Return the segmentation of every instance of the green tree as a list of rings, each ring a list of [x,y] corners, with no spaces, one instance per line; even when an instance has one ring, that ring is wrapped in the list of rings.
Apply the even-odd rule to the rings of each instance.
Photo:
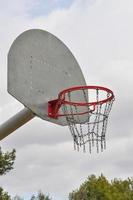
[[[102,175],[98,177],[94,176],[96,175],[92,175],[88,177],[88,178],[80,187],[80,188],[76,190],[69,194],[69,200],[133,200],[133,179],[131,178],[126,179],[128,180],[115,179],[110,182],[106,179],[106,177]]]
[[[45,195],[40,191],[39,191],[36,197],[34,194],[31,198],[31,200],[52,200],[49,196]]]
[[[0,147],[0,174],[1,176],[4,175],[12,169],[13,169],[13,167],[14,161],[16,156],[15,155],[16,151],[14,149],[10,152],[3,153]],[[3,190],[4,189],[0,187],[0,200],[11,200],[11,198],[9,194]]]
[[[15,155],[16,152],[14,148],[11,152],[9,152],[3,153],[0,147],[0,175],[4,175],[12,169],[13,169],[13,167],[14,161],[16,156]]]
[[[10,195],[1,188],[0,189],[0,200],[11,200],[11,199]]]

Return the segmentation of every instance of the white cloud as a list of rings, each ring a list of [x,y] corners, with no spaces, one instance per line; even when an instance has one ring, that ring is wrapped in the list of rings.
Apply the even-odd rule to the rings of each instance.
[[[20,12],[18,6],[23,1],[16,1],[16,8],[11,7],[10,11],[5,8],[2,14],[3,18],[0,19],[1,25],[0,39],[1,39],[0,72],[0,93],[2,96],[0,102],[1,106],[8,106],[1,109],[5,116],[1,115],[2,119],[14,113],[20,108],[16,101],[6,93],[6,55],[11,43],[17,35],[29,28],[41,28],[50,31],[65,42],[75,55],[81,66],[88,84],[93,84],[104,85],[114,90],[116,98],[110,118],[108,126],[107,141],[107,149],[104,153],[91,155],[75,152],[73,150],[70,133],[66,128],[61,127],[42,121],[39,119],[34,119],[1,142],[2,148],[7,149],[16,148],[17,152],[17,157],[14,171],[1,178],[0,184],[12,194],[22,194],[41,189],[52,194],[58,199],[64,199],[71,190],[77,187],[89,174],[94,173],[98,174],[103,173],[110,178],[117,177],[123,177],[132,176],[132,156],[131,158],[133,136],[132,135],[132,109],[133,95],[132,90],[133,80],[132,78],[133,70],[132,66],[133,62],[132,51],[133,53],[133,29],[132,24],[133,12],[133,2],[130,0],[108,0],[84,1],[78,0],[68,9],[57,9],[47,16],[43,16],[32,18],[28,18],[26,4],[21,5],[22,9]],[[13,107],[11,106],[14,101],[18,105],[17,109],[14,105],[15,112],[13,113]],[[21,14],[16,16],[17,11]],[[34,8],[34,1],[31,2]]]

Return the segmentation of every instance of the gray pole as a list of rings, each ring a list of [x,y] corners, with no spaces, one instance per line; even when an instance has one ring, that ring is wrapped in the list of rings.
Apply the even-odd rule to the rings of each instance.
[[[7,121],[0,126],[0,140],[4,139],[7,136],[20,127],[29,121],[33,118],[35,117],[35,116],[32,111],[28,109],[26,107],[18,113]]]

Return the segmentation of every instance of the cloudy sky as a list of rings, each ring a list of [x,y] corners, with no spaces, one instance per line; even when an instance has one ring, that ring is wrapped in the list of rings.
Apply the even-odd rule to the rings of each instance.
[[[15,148],[17,152],[17,157],[15,163],[15,169],[6,175],[0,178],[0,185],[12,195],[18,194],[26,198],[29,195],[41,190],[45,193],[50,195],[55,200],[66,200],[69,192],[76,188],[91,174],[99,175],[102,173],[110,179],[114,177],[125,178],[133,176],[133,161],[132,157],[133,147],[132,121],[133,101],[133,91],[132,93],[133,80],[132,76],[133,70],[133,0],[127,0],[54,0],[15,0],[11,1],[7,0],[0,0],[1,9],[0,16],[0,84],[0,123],[4,122],[11,116],[23,108],[23,106],[7,93],[6,89],[7,85],[7,54],[11,44],[16,37],[25,30],[32,28],[38,28],[46,30],[54,34],[62,40],[72,51],[80,64],[88,85],[90,84],[106,86],[114,91],[116,98],[110,117],[107,133],[107,149],[102,153],[96,154],[94,151],[92,154],[73,151],[73,145],[71,136],[68,129],[55,125],[49,123],[39,119],[35,118],[5,139],[1,143],[3,150],[11,150]]]

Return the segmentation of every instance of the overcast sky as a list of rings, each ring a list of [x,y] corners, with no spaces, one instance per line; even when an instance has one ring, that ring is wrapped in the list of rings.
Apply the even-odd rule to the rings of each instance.
[[[5,1],[0,0],[1,9],[0,16],[0,77],[0,121],[1,123],[24,107],[6,92],[7,79],[6,75],[7,71],[7,54],[11,44],[16,37],[25,30],[32,28],[38,28],[46,30],[54,34],[62,40],[72,51],[80,64],[88,85],[100,85],[108,87],[114,91],[116,98],[109,120],[107,132],[107,149],[102,153],[96,154],[94,151],[92,154],[73,151],[73,145],[71,136],[68,129],[55,125],[49,123],[39,119],[35,118],[5,139],[1,143],[3,150],[11,150],[15,148],[17,152],[17,157],[15,163],[15,169],[5,176],[0,177],[0,185],[12,195],[18,194],[25,197],[40,190],[49,195],[55,200],[66,200],[69,192],[76,188],[91,174],[99,175],[102,173],[110,179],[116,177],[121,178],[125,178],[133,176],[133,161],[132,157],[133,147],[132,119],[133,107],[133,77],[133,4],[133,0],[68,0],[66,4],[66,0],[23,0]]]

